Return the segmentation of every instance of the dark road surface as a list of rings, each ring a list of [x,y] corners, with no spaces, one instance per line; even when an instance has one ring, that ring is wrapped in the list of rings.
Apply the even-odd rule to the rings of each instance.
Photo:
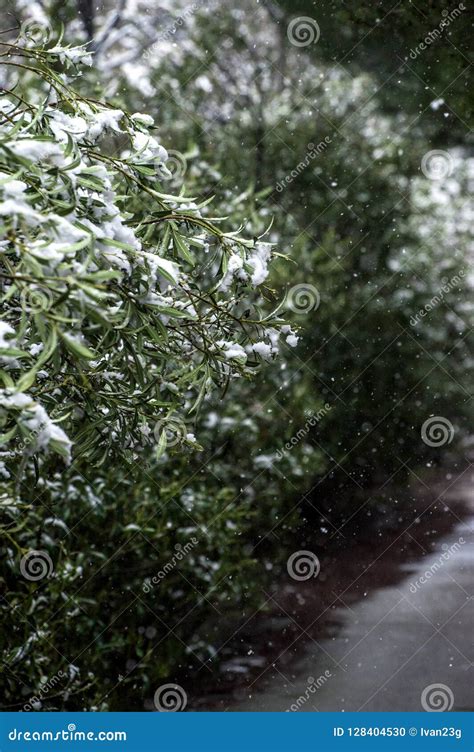
[[[445,498],[451,514],[455,514],[456,507],[450,497],[470,503],[471,515],[458,520],[450,532],[438,538],[429,553],[407,563],[397,565],[402,575],[395,584],[375,589],[351,605],[341,605],[334,612],[338,626],[333,635],[316,639],[309,635],[304,651],[288,665],[276,662],[264,670],[259,678],[246,688],[239,701],[228,702],[226,709],[232,711],[357,711],[418,711],[429,708],[473,710],[474,612],[473,582],[474,578],[472,474],[468,471]]]

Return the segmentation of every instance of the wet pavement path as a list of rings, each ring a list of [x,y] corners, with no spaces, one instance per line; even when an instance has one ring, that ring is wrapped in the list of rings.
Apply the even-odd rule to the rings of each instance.
[[[241,711],[423,711],[422,693],[426,704],[454,710],[473,710],[474,612],[474,503],[472,491],[473,469],[469,468],[453,481],[448,473],[439,484],[422,485],[416,495],[417,514],[395,532],[381,531],[368,542],[345,546],[322,560],[319,577],[302,582],[285,578],[263,595],[269,611],[260,609],[240,627],[220,651],[218,664],[210,667],[219,672],[206,690],[201,684],[189,709]]]
[[[284,711],[288,709],[303,711],[418,711],[423,709],[421,698],[425,690],[425,704],[455,710],[473,710],[474,612],[473,584],[474,580],[474,510],[471,505],[471,515],[459,520],[449,533],[437,539],[428,554],[420,543],[420,559],[399,566],[405,578],[393,585],[376,589],[350,605],[350,597],[342,593],[334,613],[335,635],[316,640],[301,622],[307,634],[306,648],[295,664],[286,664],[281,658],[256,681],[240,702],[229,704],[228,709],[234,711]],[[472,502],[472,479],[467,473],[444,499],[453,515],[453,496]]]

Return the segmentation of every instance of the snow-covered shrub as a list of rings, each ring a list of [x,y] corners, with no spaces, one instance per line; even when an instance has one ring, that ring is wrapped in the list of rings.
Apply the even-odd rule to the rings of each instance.
[[[255,500],[249,497],[235,505],[236,488],[210,474],[205,483],[195,468],[202,463],[201,446],[210,439],[206,427],[199,431],[199,412],[215,390],[222,395],[234,380],[248,380],[261,362],[275,359],[281,342],[295,336],[277,313],[265,314],[259,289],[264,289],[273,247],[262,237],[245,238],[237,231],[225,231],[223,221],[209,218],[208,202],[199,202],[184,189],[169,194],[167,155],[149,114],[133,113],[87,97],[79,74],[90,53],[44,34],[42,44],[28,36],[7,44],[8,58],[0,60],[0,71],[6,91],[0,103],[0,283],[2,302],[0,323],[1,535],[5,543],[1,577],[4,588],[2,655],[11,672],[1,681],[4,702],[18,708],[40,694],[46,674],[67,678],[33,707],[119,707],[138,680],[130,665],[144,658],[135,707],[141,708],[156,679],[165,676],[186,654],[185,646],[209,614],[209,600],[202,599],[189,617],[189,581],[205,592],[219,585],[214,599],[227,607],[240,601],[251,556],[245,536],[235,545],[235,529],[246,530]],[[176,555],[176,545],[185,545],[192,534],[200,544],[146,604],[138,600],[144,582]],[[178,622],[157,656],[145,657],[151,610]],[[107,631],[123,609],[124,594],[131,602],[127,630]],[[210,655],[200,632],[195,634],[200,653]],[[31,569],[38,554],[46,569]]]
[[[0,129],[0,184],[2,319],[2,375],[0,413],[9,448],[23,456],[49,448],[70,460],[71,441],[74,454],[96,461],[157,444],[159,455],[166,450],[168,424],[183,425],[197,410],[207,394],[236,377],[250,377],[260,357],[268,359],[277,354],[280,322],[260,313],[251,290],[266,281],[272,246],[257,239],[246,240],[202,215],[202,205],[190,196],[166,194],[167,152],[158,141],[151,117],[136,113],[131,115],[75,93],[68,82],[86,51],[50,42],[45,47],[10,45],[12,67],[17,60],[22,80],[2,99]],[[25,449],[22,435],[37,429],[35,421],[46,424]],[[176,444],[195,445],[192,431],[183,431]]]

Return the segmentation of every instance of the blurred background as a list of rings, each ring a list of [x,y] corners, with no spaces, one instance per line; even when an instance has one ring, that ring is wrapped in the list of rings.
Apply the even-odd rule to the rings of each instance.
[[[282,1],[122,0],[116,2],[19,0],[2,4],[4,30],[31,21],[47,25],[71,43],[89,43],[95,61],[81,76],[80,89],[121,109],[153,116],[159,140],[169,152],[170,193],[184,184],[188,195],[214,198],[211,214],[227,217],[250,237],[266,233],[278,252],[265,292],[268,311],[284,298],[285,316],[299,334],[297,346],[266,362],[255,381],[238,380],[214,400],[206,401],[193,429],[204,450],[163,461],[136,481],[121,467],[111,467],[98,484],[74,477],[55,512],[73,534],[51,531],[67,562],[74,603],[58,613],[66,581],[50,581],[48,602],[32,598],[26,620],[10,615],[15,644],[4,652],[12,669],[3,673],[5,707],[18,709],[31,700],[33,710],[155,710],[157,689],[170,683],[185,695],[187,710],[419,710],[423,690],[436,683],[453,709],[467,709],[467,674],[472,662],[467,611],[467,542],[471,448],[469,440],[473,286],[470,187],[473,177],[468,36],[473,19],[463,3],[423,2]],[[447,551],[451,552],[424,586],[415,583]],[[43,512],[32,508],[27,525],[34,529]],[[66,678],[45,692],[46,683],[61,670]],[[452,618],[444,639],[435,631]],[[164,571],[157,587],[149,578]]]

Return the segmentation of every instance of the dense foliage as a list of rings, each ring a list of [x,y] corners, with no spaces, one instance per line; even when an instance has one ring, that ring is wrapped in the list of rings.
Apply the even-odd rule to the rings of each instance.
[[[6,41],[0,72],[6,93],[1,108],[0,179],[2,320],[0,324],[2,453],[2,534],[7,540],[1,575],[5,609],[3,696],[11,707],[57,708],[142,709],[159,682],[225,653],[223,629],[263,600],[258,584],[309,539],[322,548],[334,544],[339,526],[354,516],[362,527],[378,512],[394,522],[410,512],[399,499],[383,500],[384,484],[441,456],[420,440],[421,425],[432,414],[450,419],[458,442],[469,417],[465,373],[469,360],[468,183],[472,166],[458,132],[443,156],[441,179],[427,171],[423,158],[442,138],[445,123],[415,121],[408,105],[400,111],[378,95],[377,73],[360,62],[349,70],[331,63],[323,47],[296,48],[288,39],[284,4],[134,2],[114,6],[72,3],[17,3],[11,21],[23,25],[19,39]],[[35,578],[29,557],[39,550],[42,577]],[[358,516],[358,496],[369,487],[375,491]],[[444,111],[433,94],[432,119]],[[286,320],[300,328],[298,341]]]
[[[168,179],[167,153],[151,133],[152,117],[138,113],[131,115],[80,95],[71,88],[63,72],[91,59],[84,49],[57,44],[39,45],[27,38],[8,45],[9,63],[22,78],[2,101],[2,171],[0,212],[3,218],[1,355],[3,368],[0,404],[3,431],[2,474],[6,482],[2,496],[9,546],[6,557],[15,577],[22,555],[28,579],[37,580],[34,566],[49,566],[49,554],[34,556],[35,546],[51,548],[57,586],[81,576],[91,555],[82,550],[73,564],[69,550],[62,561],[52,530],[69,532],[70,519],[66,509],[58,515],[57,502],[64,498],[77,510],[76,496],[88,497],[88,510],[96,502],[107,508],[106,495],[118,486],[125,492],[119,470],[110,471],[114,463],[126,461],[128,477],[143,476],[143,462],[148,462],[152,476],[177,448],[201,449],[189,425],[214,386],[223,389],[233,377],[248,378],[262,356],[275,357],[281,333],[288,342],[298,341],[289,326],[272,316],[263,316],[248,292],[265,281],[272,246],[258,239],[244,240],[235,232],[226,233],[205,216],[208,202],[198,204],[184,194],[173,196],[156,189]],[[32,589],[30,611],[40,622],[46,641],[59,603],[49,599],[50,617]],[[19,641],[6,655],[7,662],[30,662],[29,649],[36,641],[15,626]],[[33,664],[41,672],[41,649],[36,646]],[[129,531],[138,530],[135,505]],[[147,490],[140,486],[141,506],[146,501]]]

